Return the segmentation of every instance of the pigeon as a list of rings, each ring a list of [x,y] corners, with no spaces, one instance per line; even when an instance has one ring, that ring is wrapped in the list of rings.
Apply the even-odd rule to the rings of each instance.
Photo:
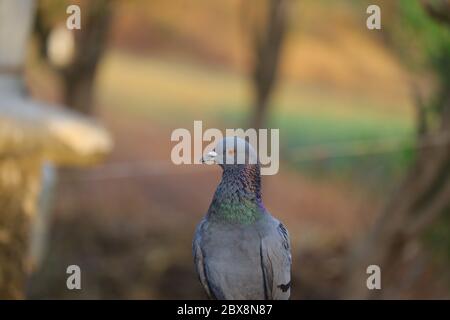
[[[195,266],[201,283],[210,299],[227,300],[286,300],[290,298],[291,278],[291,258],[289,234],[284,225],[270,214],[264,206],[261,197],[261,189],[260,166],[255,150],[246,140],[236,137],[226,137],[218,142],[214,150],[208,153],[202,158],[202,162],[209,164],[215,163],[220,165],[223,170],[222,178],[216,190],[207,213],[196,228],[193,244],[193,253]],[[245,161],[235,161],[245,152]]]

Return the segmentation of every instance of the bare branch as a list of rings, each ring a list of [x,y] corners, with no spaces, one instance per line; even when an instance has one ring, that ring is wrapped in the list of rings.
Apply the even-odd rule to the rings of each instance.
[[[429,0],[422,0],[421,3],[426,12],[427,12],[429,16],[442,23],[450,25],[450,1],[448,0],[431,1]]]

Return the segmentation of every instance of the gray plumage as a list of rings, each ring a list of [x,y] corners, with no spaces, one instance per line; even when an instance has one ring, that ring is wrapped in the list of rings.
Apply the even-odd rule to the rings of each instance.
[[[223,169],[222,179],[216,191],[207,214],[197,227],[193,243],[193,252],[195,265],[201,282],[209,297],[215,299],[288,299],[290,295],[291,277],[291,258],[288,232],[285,227],[266,210],[261,200],[259,164],[224,164],[231,163],[224,158],[231,156],[235,157],[240,145],[245,145],[246,151],[254,155],[254,150],[244,140],[235,137],[226,138],[217,145],[214,155],[214,161],[220,164]]]

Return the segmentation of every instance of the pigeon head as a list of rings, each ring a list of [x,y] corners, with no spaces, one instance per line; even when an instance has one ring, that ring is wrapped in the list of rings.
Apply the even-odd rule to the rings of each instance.
[[[221,166],[224,171],[230,170],[243,169],[246,167],[258,165],[258,158],[255,149],[245,140],[235,136],[230,137],[226,137],[218,142],[214,150],[209,152],[203,157],[202,162],[208,164],[217,164]]]

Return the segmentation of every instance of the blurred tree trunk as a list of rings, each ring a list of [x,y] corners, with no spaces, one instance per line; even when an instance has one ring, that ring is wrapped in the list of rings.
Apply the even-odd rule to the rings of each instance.
[[[355,298],[366,298],[372,293],[367,290],[366,283],[367,276],[366,269],[371,263],[380,266],[383,274],[383,283],[390,283],[389,278],[395,276],[395,265],[400,262],[406,245],[427,227],[445,210],[449,208],[450,200],[450,143],[449,139],[450,123],[450,100],[446,105],[446,110],[443,114],[439,133],[443,133],[441,139],[447,139],[446,143],[438,143],[436,133],[425,135],[418,143],[429,146],[420,147],[415,163],[408,172],[400,186],[392,195],[384,209],[380,214],[373,228],[362,242],[354,249],[349,260],[347,274],[350,282],[344,291],[344,297]],[[375,290],[374,294],[383,293]]]
[[[255,97],[252,123],[252,127],[257,129],[265,126],[269,101],[276,81],[282,44],[285,37],[287,22],[287,12],[288,0],[268,0],[268,6],[265,19],[261,27],[251,26],[252,31],[252,35],[253,64],[252,75]],[[243,19],[249,19],[245,15]]]
[[[104,52],[106,42],[111,18],[111,5],[110,1],[104,0],[97,0],[95,1],[87,1],[82,10],[85,20],[81,30],[76,32],[75,41],[75,56],[72,63],[68,67],[62,71],[65,89],[65,99],[64,103],[75,110],[85,113],[92,113],[94,79],[98,63]]]
[[[369,291],[366,286],[366,268],[372,264],[380,266],[382,274],[382,288],[389,283],[400,283],[398,266],[401,265],[409,244],[414,244],[413,240],[432,224],[439,215],[450,208],[450,83],[442,80],[437,96],[438,106],[438,127],[432,130],[427,126],[421,100],[417,100],[418,116],[418,134],[416,159],[397,190],[393,192],[385,207],[378,217],[374,226],[359,244],[351,251],[345,271],[347,282],[343,288],[342,297],[347,298],[365,298],[386,296],[386,290],[377,290]],[[437,20],[450,26],[450,3],[442,0],[439,7],[432,6],[429,1],[422,1],[424,9]],[[394,293],[397,298],[399,293]]]
[[[79,2],[81,10],[81,30],[72,30],[75,45],[73,57],[68,65],[60,67],[55,67],[61,77],[63,86],[63,103],[70,108],[86,114],[92,113],[95,76],[98,64],[104,52],[112,14],[112,2],[107,0],[100,0],[92,1],[84,0]],[[41,54],[48,60],[47,52],[45,48],[47,41],[51,31],[51,26],[46,25],[43,10],[47,9],[41,7],[38,11],[35,28],[35,31],[41,44]]]

